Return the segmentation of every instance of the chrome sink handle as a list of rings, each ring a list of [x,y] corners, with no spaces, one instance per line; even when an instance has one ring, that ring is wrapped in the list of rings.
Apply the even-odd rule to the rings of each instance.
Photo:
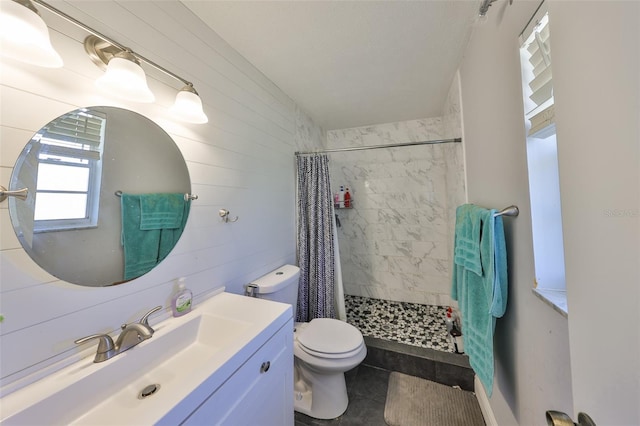
[[[121,353],[152,337],[155,331],[148,323],[148,319],[151,314],[163,308],[162,306],[158,306],[147,312],[137,323],[123,324],[121,327],[122,330],[115,343],[115,349],[117,353]]]
[[[94,339],[99,339],[99,342],[95,358],[94,359],[94,363],[102,362],[116,355],[118,352],[115,347],[114,343],[112,339],[109,335],[105,334],[95,334],[93,335],[87,336],[74,341],[75,344],[82,344],[86,342],[90,341]]]
[[[122,325],[122,330],[115,343],[115,348],[118,354],[127,350],[152,337],[154,332],[153,329],[141,323],[132,323]]]
[[[154,333],[154,329],[148,324],[148,319],[151,314],[161,309],[163,306],[157,306],[145,314],[138,323],[124,324],[121,326],[122,330],[115,343],[109,335],[105,334],[97,334],[84,337],[76,340],[75,344],[81,344],[94,339],[99,339],[99,343],[94,361],[96,363],[105,361],[123,352],[152,337]]]
[[[149,316],[153,313],[162,309],[164,307],[160,305],[154,308],[148,312],[140,319],[139,323],[144,325],[150,329],[153,333],[153,328],[149,326],[148,320]]]

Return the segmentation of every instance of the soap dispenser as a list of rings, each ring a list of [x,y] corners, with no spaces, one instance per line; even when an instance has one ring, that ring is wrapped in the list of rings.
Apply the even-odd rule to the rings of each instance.
[[[187,289],[185,285],[186,278],[182,277],[177,280],[178,285],[178,289],[172,298],[172,311],[174,317],[179,317],[191,311],[192,305],[192,294],[191,290]]]

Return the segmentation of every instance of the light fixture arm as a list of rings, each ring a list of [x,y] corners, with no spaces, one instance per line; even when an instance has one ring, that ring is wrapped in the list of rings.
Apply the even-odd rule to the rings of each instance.
[[[39,11],[35,7],[32,2],[31,0],[13,0],[17,3],[29,9],[35,13],[39,16],[40,16]]]
[[[185,82],[185,87],[184,87],[180,90],[185,91],[187,91],[196,95],[197,96],[199,96],[198,92],[196,90],[193,86],[193,84],[189,82]]]
[[[185,85],[193,87],[192,83],[185,79],[161,66],[112,39],[97,31],[83,23],[41,0],[18,0],[19,3],[29,7],[28,4],[32,2],[37,4],[88,32],[89,33],[109,43],[122,51],[127,51],[133,55],[138,60],[147,64],[169,76],[181,82]],[[33,10],[33,5],[29,8]]]

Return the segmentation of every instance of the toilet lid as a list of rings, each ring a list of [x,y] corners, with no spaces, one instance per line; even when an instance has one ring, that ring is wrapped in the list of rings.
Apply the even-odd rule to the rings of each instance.
[[[298,342],[303,348],[316,353],[323,354],[344,354],[358,350],[363,343],[363,337],[359,330],[355,327],[345,322],[336,319],[320,318],[312,320],[299,334],[297,337]]]

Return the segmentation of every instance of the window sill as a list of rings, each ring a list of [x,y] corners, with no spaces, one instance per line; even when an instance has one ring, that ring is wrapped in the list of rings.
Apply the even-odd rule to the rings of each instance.
[[[534,288],[532,290],[534,294],[540,299],[566,318],[568,318],[568,311],[567,302],[566,291],[558,290],[554,290]]]

